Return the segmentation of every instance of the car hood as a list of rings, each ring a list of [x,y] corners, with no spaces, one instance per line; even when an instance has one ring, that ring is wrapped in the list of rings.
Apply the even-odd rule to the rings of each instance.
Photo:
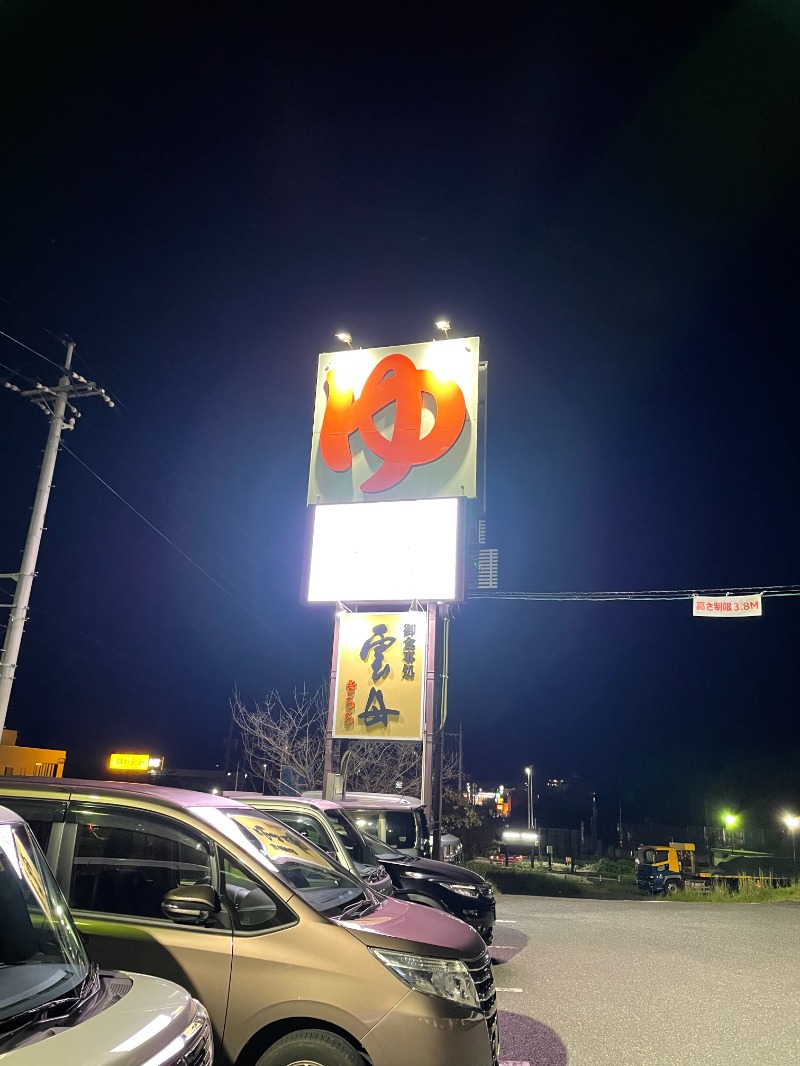
[[[170,982],[150,976],[105,972],[102,979],[110,983],[127,977],[132,979],[130,990],[117,1000],[112,995],[104,1009],[68,1028],[60,1028],[54,1023],[49,1030],[40,1030],[40,1038],[11,1050],[7,1058],[16,1066],[39,1066],[46,1061],[64,1066],[134,1066],[146,1062],[177,1063],[184,1035],[200,1014],[205,1019],[205,1011],[184,989]],[[166,1053],[171,1046],[173,1054]]]
[[[486,880],[479,874],[463,867],[448,863],[431,859],[421,858],[414,860],[389,859],[381,857],[380,862],[388,870],[408,870],[449,882],[466,884],[479,885],[485,884]]]
[[[376,909],[362,918],[340,921],[341,925],[353,933],[360,941],[369,946],[428,954],[441,957],[471,959],[480,955],[485,949],[482,939],[470,926],[443,911],[390,897],[381,900]]]

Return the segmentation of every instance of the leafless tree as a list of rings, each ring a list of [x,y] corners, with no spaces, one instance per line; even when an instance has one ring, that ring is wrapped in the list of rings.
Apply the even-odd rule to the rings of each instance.
[[[232,715],[241,735],[246,760],[254,776],[264,781],[264,792],[278,793],[282,781],[291,788],[320,789],[324,760],[324,745],[328,700],[328,685],[323,684],[313,692],[296,689],[290,701],[285,701],[276,690],[249,708],[235,692],[231,702]],[[354,791],[402,793],[419,796],[421,787],[421,743],[357,740],[347,745],[346,788]],[[446,746],[443,761],[443,781],[445,785],[458,782],[458,754]]]
[[[237,691],[230,702],[234,721],[240,731],[245,757],[254,776],[263,780],[264,792],[279,793],[281,780],[295,782],[310,790],[321,787],[324,753],[324,739],[327,709],[327,689],[322,686],[315,691],[295,690],[290,701],[286,701],[274,690],[251,707],[246,705]]]

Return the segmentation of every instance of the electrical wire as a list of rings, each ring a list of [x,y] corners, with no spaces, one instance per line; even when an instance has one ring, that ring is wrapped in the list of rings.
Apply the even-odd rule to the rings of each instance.
[[[16,338],[0,330],[0,336],[2,336],[44,360],[46,362],[63,372],[64,368],[63,365],[51,359],[35,349],[34,349],[20,341]]]
[[[252,617],[266,630],[266,623],[236,597],[229,589],[224,586],[138,510],[75,453],[62,441],[61,447],[69,454],[97,480],[160,537],[176,551],[191,565],[201,573],[219,589],[232,599],[238,606]]]
[[[34,325],[58,341],[62,341],[62,338],[57,335],[40,323],[29,314],[20,308],[10,300],[0,295],[0,300]]]
[[[39,383],[35,381],[36,380],[21,373],[22,368],[30,364],[27,362],[21,365],[18,369],[14,369],[5,364],[0,361],[0,367],[7,371],[12,375],[20,378],[34,387]]]
[[[588,592],[506,592],[495,590],[469,590],[468,599],[482,599],[511,601],[598,602],[629,601],[633,602],[689,600],[695,597],[707,597],[737,595],[760,595],[764,597],[785,597],[800,596],[800,585],[781,585],[761,586],[737,586],[697,589]]]

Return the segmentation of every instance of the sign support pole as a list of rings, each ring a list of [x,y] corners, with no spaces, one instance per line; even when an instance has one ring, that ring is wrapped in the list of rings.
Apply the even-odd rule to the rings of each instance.
[[[434,819],[433,785],[434,781],[434,758],[437,728],[436,701],[436,654],[438,611],[438,606],[435,602],[427,604],[427,646],[423,725],[421,797],[424,806],[430,829],[435,832]]]
[[[335,615],[331,670],[330,677],[328,711],[325,738],[322,790],[323,798],[333,800],[336,789],[336,777],[333,767],[333,730],[335,718],[335,709],[340,626],[340,617],[338,610]]]

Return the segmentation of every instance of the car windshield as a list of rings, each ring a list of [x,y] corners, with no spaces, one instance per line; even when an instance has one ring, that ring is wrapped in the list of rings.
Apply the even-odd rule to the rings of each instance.
[[[374,853],[372,847],[360,830],[351,823],[345,813],[334,808],[324,811],[345,848],[356,863],[374,867]]]
[[[391,846],[402,849],[415,849],[417,837],[417,825],[414,811],[405,809],[389,809],[385,810],[362,808],[349,812],[360,831],[379,837],[381,836],[381,817],[383,821],[386,841]]]
[[[10,1022],[22,1014],[70,997],[77,998],[90,972],[90,964],[62,894],[32,834],[24,823],[0,824],[0,1026],[6,1030]]]
[[[379,860],[395,860],[407,862],[414,861],[415,857],[407,855],[369,833],[362,831],[362,836],[368,847],[373,858]]]
[[[194,809],[197,814],[220,830],[231,840],[241,847],[264,868],[279,877],[295,892],[317,911],[329,917],[351,917],[365,913],[376,905],[376,900],[362,882],[347,872],[306,839],[280,822],[261,813],[233,808],[199,807]]]
[[[662,863],[670,861],[668,851],[664,849],[644,848],[639,848],[636,854],[636,862],[645,865],[650,865]]]

